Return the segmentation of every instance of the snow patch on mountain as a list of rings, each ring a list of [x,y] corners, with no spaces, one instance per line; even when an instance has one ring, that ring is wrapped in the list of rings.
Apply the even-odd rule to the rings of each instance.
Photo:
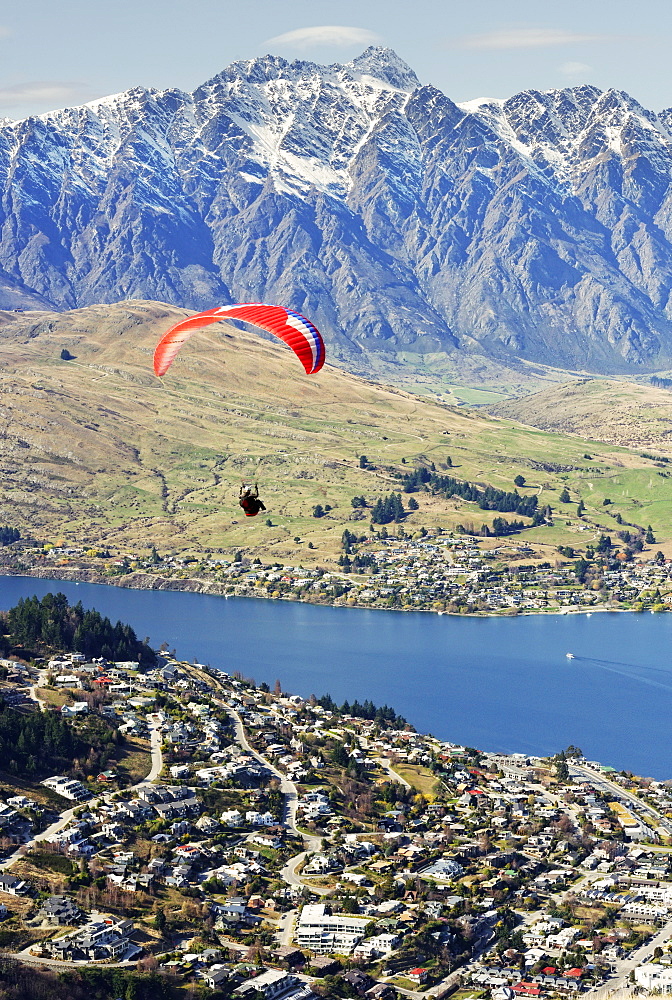
[[[312,316],[328,333],[332,352],[432,352],[454,349],[614,371],[672,361],[672,109],[656,115],[622,92],[585,86],[546,91],[528,90],[504,100],[483,98],[456,105],[432,86],[422,86],[414,72],[391,50],[373,46],[349,63],[326,66],[272,56],[234,63],[192,93],[139,88],[18,122],[0,120],[0,305],[41,302],[62,308],[130,297],[155,298],[198,309],[234,300],[283,301]]]

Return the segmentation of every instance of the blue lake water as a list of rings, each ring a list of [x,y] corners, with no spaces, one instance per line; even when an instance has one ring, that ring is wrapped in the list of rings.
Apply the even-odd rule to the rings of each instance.
[[[455,742],[493,751],[550,754],[574,743],[591,759],[660,779],[672,778],[672,742],[669,735],[672,704],[672,615],[607,613],[479,619],[438,615],[323,607],[290,602],[216,597],[188,593],[128,590],[115,587],[0,576],[0,608],[8,609],[21,597],[60,591],[111,618],[130,623],[140,638],[147,636],[156,648],[165,641],[181,658],[192,659],[272,685],[279,679],[285,691],[304,696],[330,693],[337,702],[357,700],[390,705],[418,729]]]

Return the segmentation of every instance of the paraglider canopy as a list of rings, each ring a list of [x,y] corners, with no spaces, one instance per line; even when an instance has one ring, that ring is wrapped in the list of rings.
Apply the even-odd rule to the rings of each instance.
[[[162,338],[154,351],[154,371],[157,376],[162,376],[166,373],[182,346],[198,329],[225,319],[239,319],[255,325],[280,338],[292,349],[302,363],[307,374],[316,374],[322,367],[325,360],[325,346],[321,335],[317,329],[307,318],[292,310],[279,306],[260,303],[242,303],[215,308],[192,316],[172,327]]]

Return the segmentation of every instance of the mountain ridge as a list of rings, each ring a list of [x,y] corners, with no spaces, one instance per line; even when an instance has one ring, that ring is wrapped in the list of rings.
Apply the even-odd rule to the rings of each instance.
[[[613,374],[669,368],[672,357],[672,111],[649,112],[623,92],[584,86],[545,92],[528,90],[505,100],[456,103],[426,84],[391,50],[371,47],[350,63],[326,66],[270,56],[233,64],[191,93],[136,89],[74,108],[0,125],[0,307],[66,309],[133,298],[156,299],[195,310],[233,301],[281,301],[312,317],[328,340],[332,360],[364,367],[372,353],[395,360],[405,353],[484,357],[507,363],[517,360]]]

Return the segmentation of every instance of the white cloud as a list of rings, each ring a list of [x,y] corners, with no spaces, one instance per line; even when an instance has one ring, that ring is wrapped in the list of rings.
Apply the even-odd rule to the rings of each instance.
[[[293,30],[266,40],[263,44],[268,45],[285,45],[302,49],[320,45],[332,46],[370,45],[381,41],[380,37],[372,31],[360,28],[343,26],[315,26]]]
[[[12,33],[10,29],[5,26],[0,25],[0,39],[10,37]]]
[[[543,28],[510,28],[482,34],[467,36],[456,42],[459,47],[472,49],[503,50],[531,48],[539,48],[581,43],[596,42],[602,42],[610,40],[612,36],[577,33],[561,29]]]
[[[565,62],[559,67],[561,73],[571,79],[584,77],[593,71],[593,67],[584,63],[578,62]]]
[[[51,108],[74,103],[80,103],[90,99],[91,95],[88,86],[82,83],[50,81],[33,81],[0,89],[0,108],[10,108],[24,104],[47,105]]]

